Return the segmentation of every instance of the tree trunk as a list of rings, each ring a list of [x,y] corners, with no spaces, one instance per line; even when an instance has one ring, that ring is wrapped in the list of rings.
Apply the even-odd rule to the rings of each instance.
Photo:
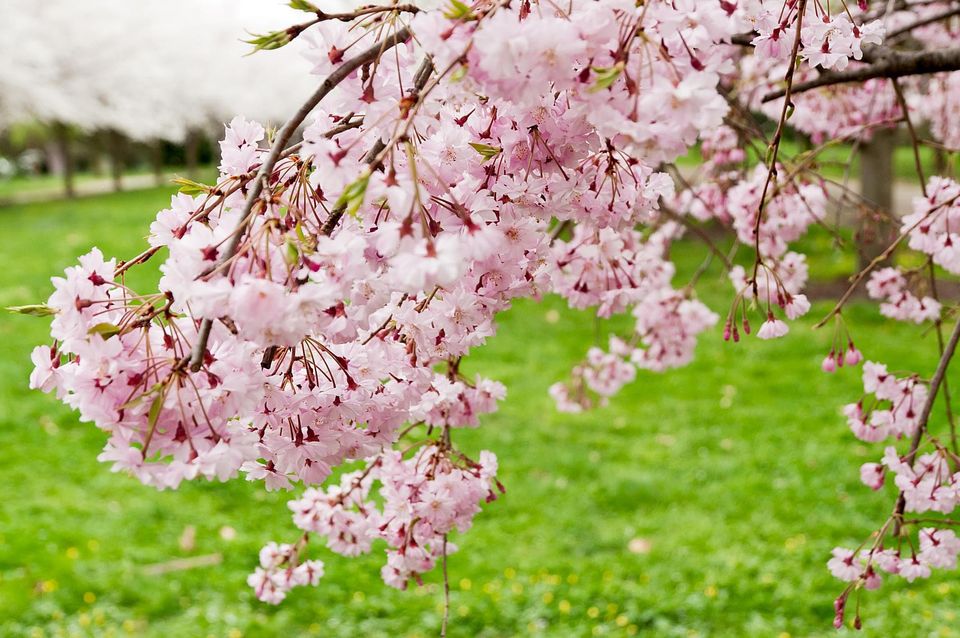
[[[111,173],[114,191],[119,192],[123,190],[123,185],[122,181],[124,164],[123,162],[124,146],[124,139],[120,133],[113,130],[106,132],[107,140],[107,149],[110,160],[111,168]]]
[[[857,234],[859,250],[859,265],[861,270],[885,250],[892,240],[895,227],[891,217],[896,213],[894,205],[894,187],[893,158],[895,147],[895,132],[890,130],[877,130],[870,141],[863,144],[860,156],[860,169],[861,195],[870,209],[860,219]]]
[[[948,175],[949,169],[949,164],[947,158],[947,154],[941,146],[934,149],[934,174],[939,175]]]
[[[162,186],[164,183],[164,168],[163,164],[164,154],[164,141],[159,139],[154,141],[151,147],[151,162],[156,186]]]
[[[53,124],[52,131],[55,144],[57,159],[53,164],[59,164],[54,170],[58,169],[63,178],[64,192],[65,197],[72,199],[76,196],[74,181],[74,171],[75,169],[71,146],[70,132],[67,126],[59,122]]]
[[[191,129],[187,133],[184,144],[184,149],[187,177],[194,180],[198,178],[197,177],[199,142],[197,130]]]

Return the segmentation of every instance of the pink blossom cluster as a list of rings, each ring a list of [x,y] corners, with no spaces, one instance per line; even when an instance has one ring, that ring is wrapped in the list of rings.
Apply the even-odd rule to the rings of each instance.
[[[450,380],[447,376],[436,374],[429,389],[423,396],[419,403],[411,407],[410,418],[435,427],[478,427],[481,414],[495,412],[498,407],[498,402],[506,397],[506,388],[499,382],[477,376],[473,382],[462,379]]]
[[[919,578],[929,578],[934,568],[952,570],[957,567],[957,556],[960,551],[960,541],[953,530],[932,528],[924,528],[919,531],[919,543],[917,549],[912,549],[907,556],[903,549],[886,548],[878,547],[857,551],[845,548],[835,548],[827,565],[832,575],[842,581],[851,583],[862,582],[865,589],[878,589],[882,583],[881,572],[900,576],[910,583]]]
[[[876,130],[895,128],[904,115],[891,82],[885,79],[871,79],[864,82],[830,85],[792,95],[789,123],[791,128],[806,135],[814,145],[833,145],[839,140],[851,139],[869,141]],[[775,120],[782,114],[784,97],[765,101],[765,97],[782,86],[783,79],[788,67],[787,62],[753,56],[744,56],[738,63],[738,73],[725,80],[736,91],[745,106]],[[801,65],[795,71],[794,84],[815,80],[819,75],[818,71]],[[902,86],[910,91],[909,95],[920,98],[919,86],[909,78],[902,78]],[[911,117],[923,116],[925,105],[919,99],[909,103]]]
[[[283,601],[290,590],[298,586],[315,586],[324,573],[324,564],[318,560],[298,560],[298,554],[303,545],[278,544],[271,542],[261,549],[259,555],[260,566],[247,578],[247,583],[253,590],[258,599],[273,604],[278,604]]]
[[[815,144],[822,144],[830,140],[843,139],[857,139],[869,141],[874,131],[880,128],[891,128],[904,116],[890,81],[885,79],[872,79],[859,84],[830,86],[798,95],[795,99],[796,106],[795,117],[791,118],[791,126],[808,135]],[[782,107],[782,100],[771,101],[764,112],[775,117],[775,109]]]
[[[709,161],[705,166],[707,178],[699,184],[684,190],[673,200],[682,212],[700,220],[712,219],[732,229],[740,243],[759,250],[757,263],[751,271],[739,264],[730,264],[728,275],[737,293],[734,303],[724,328],[724,338],[739,340],[741,332],[749,334],[753,331],[747,315],[747,304],[753,300],[759,301],[762,317],[757,336],[763,340],[783,337],[789,330],[788,324],[774,314],[774,308],[779,308],[788,319],[797,319],[809,311],[810,303],[802,291],[808,279],[808,268],[805,255],[789,250],[789,244],[803,236],[812,223],[821,223],[826,214],[827,193],[823,185],[812,183],[797,176],[782,182],[771,178],[768,169],[761,165],[745,171]]]
[[[703,170],[710,172],[716,172],[726,166],[739,164],[747,159],[747,155],[742,146],[742,142],[736,130],[726,125],[722,125],[714,130],[701,136],[700,152],[704,161]]]
[[[912,213],[903,217],[901,231],[908,236],[909,247],[931,256],[934,263],[954,274],[960,274],[960,184],[948,177],[933,176],[926,186],[926,195],[914,199]]]
[[[920,414],[927,396],[927,387],[914,376],[899,378],[888,372],[885,365],[868,361],[863,364],[863,386],[866,395],[873,395],[873,403],[868,403],[864,400],[844,406],[843,411],[851,430],[858,439],[868,442],[877,442],[890,437],[899,438],[912,436],[915,432]]]
[[[557,383],[551,386],[549,391],[560,411],[574,413],[600,405],[605,405],[609,397],[613,396],[625,385],[633,381],[636,376],[636,366],[622,358],[632,350],[627,344],[615,337],[611,337],[611,352],[606,352],[600,348],[594,347],[588,351],[585,361],[575,367],[571,374],[571,380],[566,383]]]
[[[911,463],[909,458],[902,458],[898,456],[895,448],[887,447],[883,459],[883,465],[896,475],[894,481],[904,498],[906,512],[914,512],[921,513],[931,511],[948,514],[955,510],[960,500],[960,471],[955,472],[951,468],[949,453],[943,447],[927,454],[918,455]]]
[[[724,338],[739,341],[741,333],[752,333],[747,306],[754,300],[759,303],[762,320],[756,336],[762,339],[780,338],[788,333],[790,327],[773,312],[776,307],[791,321],[809,312],[810,302],[802,292],[808,277],[806,256],[789,250],[789,244],[803,236],[811,224],[821,222],[826,215],[827,193],[823,185],[810,182],[797,176],[782,182],[772,178],[766,166],[760,165],[745,171],[727,164],[709,161],[705,165],[705,180],[681,192],[673,201],[681,212],[700,220],[713,220],[731,227],[740,243],[758,250],[758,260],[752,271],[739,264],[730,264],[728,275],[738,293],[724,326]],[[730,144],[733,138],[726,132],[715,144]]]
[[[950,151],[960,150],[960,123],[954,115],[960,107],[960,77],[955,73],[947,73],[933,76],[927,79],[925,90],[915,94],[911,104],[925,121],[929,123],[930,129],[934,138]],[[952,38],[960,38],[960,32],[954,34]]]
[[[798,22],[802,23],[798,54],[812,67],[840,70],[846,69],[851,60],[862,60],[864,46],[881,42],[886,31],[882,20],[872,20],[857,25],[852,19],[849,11],[841,11],[831,15],[822,4],[817,2],[803,3],[794,2],[772,3],[761,0],[747,0],[736,4],[740,17],[749,30],[756,31],[758,35],[753,40],[757,55],[785,61],[791,57],[796,38]],[[802,7],[806,7],[803,16],[799,13]]]
[[[935,321],[940,318],[941,310],[941,303],[929,296],[917,297],[907,288],[907,281],[900,269],[893,267],[888,267],[873,272],[867,284],[868,295],[873,299],[881,300],[880,311],[884,316],[901,321],[910,321],[918,324],[928,321]]]
[[[918,544],[909,544],[910,552],[906,554],[901,542],[894,548],[884,548],[878,540],[870,549],[854,550],[837,547],[827,566],[835,577],[846,582],[861,583],[868,589],[877,589],[881,584],[880,572],[899,575],[909,582],[930,576],[933,569],[956,570],[960,541],[953,530],[930,527],[918,529]],[[960,500],[960,472],[952,472],[947,456],[951,453],[940,447],[931,453],[919,455],[914,458],[913,453],[902,458],[892,446],[885,449],[882,464],[868,463],[861,467],[861,476],[865,484],[876,491],[883,486],[886,472],[892,472],[903,503],[898,506],[898,516],[911,512],[934,512],[948,514],[955,510]],[[903,525],[911,522],[896,517],[890,524]],[[842,616],[842,610],[838,610],[838,616]]]
[[[369,461],[366,471],[344,474],[339,484],[326,489],[308,488],[302,497],[289,503],[295,525],[306,532],[325,538],[329,549],[339,554],[352,557],[370,552],[375,541],[382,540],[387,544],[386,562],[381,571],[384,583],[403,590],[411,579],[420,582],[421,575],[433,569],[439,559],[455,551],[457,547],[446,538],[453,531],[464,532],[469,529],[481,503],[495,500],[502,489],[495,477],[497,470],[496,456],[489,452],[481,452],[478,462],[473,462],[441,444],[423,447],[407,460],[397,451],[389,451]],[[380,483],[381,506],[371,499],[370,492],[375,482]],[[257,596],[268,602],[279,602],[262,596]]]
[[[824,185],[801,180],[783,181],[771,185],[767,190],[769,200],[765,203],[759,229],[759,244],[761,256],[779,258],[787,252],[789,243],[798,239],[806,232],[810,225],[822,221],[826,214],[827,196]],[[768,174],[767,166],[758,165],[727,193],[727,211],[732,219],[732,225],[741,243],[752,246],[757,242],[756,231],[761,197],[764,192]],[[778,173],[790,173],[786,167],[777,167]]]

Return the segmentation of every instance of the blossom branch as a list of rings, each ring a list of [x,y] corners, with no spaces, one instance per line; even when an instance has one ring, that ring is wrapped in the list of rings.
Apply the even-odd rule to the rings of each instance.
[[[955,352],[957,345],[960,340],[960,320],[958,320],[939,360],[938,365],[929,387],[929,392],[919,417],[916,430],[913,436],[908,454],[904,458],[905,463],[912,465],[917,453],[922,438],[926,430],[930,415],[941,384],[945,381],[946,372]],[[905,493],[901,490],[898,497],[894,514],[895,523],[894,535],[898,535],[902,525],[906,500]]]
[[[757,216],[754,229],[756,254],[752,278],[752,284],[755,297],[758,292],[758,286],[757,279],[760,265],[762,265],[760,232],[768,191],[777,174],[776,164],[782,137],[792,104],[790,98],[794,85],[793,81],[797,65],[797,57],[800,50],[803,20],[807,3],[806,0],[799,0],[796,22],[796,34],[794,40],[789,64],[785,78],[786,87],[784,93],[786,98],[783,105],[775,134],[769,148],[768,167],[767,175],[759,202]]]
[[[303,122],[312,110],[338,85],[360,67],[375,60],[385,51],[409,39],[412,31],[405,27],[377,42],[361,53],[345,62],[326,78],[320,86],[291,118],[284,125],[277,134],[270,152],[258,171],[244,204],[238,226],[218,263],[217,267],[221,266],[233,258],[237,251],[245,228],[252,219],[254,205],[259,199],[265,183],[271,174],[284,149],[296,130]],[[197,372],[202,367],[203,357],[212,326],[212,320],[207,318],[201,324],[198,336],[190,357],[190,369]]]
[[[423,61],[415,74],[413,95],[419,98],[420,91],[422,91],[434,70],[433,62],[428,55]],[[342,204],[333,209],[320,231],[322,235],[330,236],[337,226],[346,210],[346,204]],[[378,139],[364,157],[364,161],[372,171],[377,168],[382,161],[381,154],[386,147],[382,139]]]
[[[821,87],[860,82],[876,78],[895,78],[960,70],[960,48],[907,52],[893,51],[880,47],[869,49],[877,52],[868,56],[868,50],[863,51],[865,58],[875,59],[875,63],[843,71],[830,71],[821,73],[817,78],[798,83],[791,88],[791,94],[799,94]],[[769,93],[761,99],[765,103],[787,96],[787,89],[780,89]]]

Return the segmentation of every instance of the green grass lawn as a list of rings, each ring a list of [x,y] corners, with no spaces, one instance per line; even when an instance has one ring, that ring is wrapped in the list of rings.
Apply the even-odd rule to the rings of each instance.
[[[478,431],[457,431],[454,438],[471,454],[488,447],[498,454],[507,495],[484,509],[450,561],[452,588],[452,637],[572,636],[757,637],[832,636],[832,600],[841,588],[823,567],[833,545],[859,543],[889,511],[894,494],[874,494],[858,482],[858,466],[879,456],[883,447],[859,444],[847,431],[838,406],[860,397],[859,375],[849,370],[831,377],[818,372],[831,335],[802,321],[784,341],[725,344],[717,329],[702,337],[694,365],[665,374],[644,373],[605,409],[574,416],[556,413],[546,392],[583,354],[596,332],[593,320],[552,298],[540,304],[522,303],[501,317],[499,336],[465,363],[467,374],[478,370],[507,384],[508,400]],[[193,483],[176,492],[155,492],[95,461],[105,436],[45,395],[27,390],[29,350],[46,339],[46,321],[27,317],[0,317],[0,445],[4,451],[4,487],[0,510],[0,636],[266,636],[384,637],[437,636],[440,616],[439,574],[431,574],[425,587],[402,593],[388,588],[378,579],[383,550],[353,561],[314,549],[327,564],[327,575],[316,589],[298,589],[276,609],[256,601],[244,582],[264,541],[294,538],[283,494],[266,494],[259,483]],[[49,279],[95,243],[114,256],[134,256],[142,247],[148,222],[169,197],[169,189],[154,190],[0,209],[0,306],[37,302],[49,293]],[[958,585],[949,572],[908,588],[898,580],[865,597],[863,636],[957,636]],[[932,335],[917,349],[914,329],[883,321],[867,306],[854,308],[857,343],[870,357],[929,375],[934,365]],[[725,280],[713,275],[703,280],[701,293],[722,313],[731,290]],[[221,564],[157,573],[149,567],[182,558],[211,556]]]

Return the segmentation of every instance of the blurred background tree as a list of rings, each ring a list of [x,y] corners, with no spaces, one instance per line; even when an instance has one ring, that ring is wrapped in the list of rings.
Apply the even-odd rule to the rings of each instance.
[[[61,177],[64,194],[74,196],[76,171],[109,173],[114,189],[121,189],[124,169],[143,167],[161,182],[166,167],[175,165],[194,175],[200,162],[213,160],[223,123],[238,113],[265,122],[279,122],[300,103],[312,87],[306,64],[294,47],[266,56],[246,56],[251,48],[237,37],[248,31],[268,31],[289,24],[292,10],[279,3],[250,0],[146,0],[133,3],[116,0],[45,0],[7,0],[0,27],[0,147],[0,157],[5,158],[2,175],[50,173]]]

